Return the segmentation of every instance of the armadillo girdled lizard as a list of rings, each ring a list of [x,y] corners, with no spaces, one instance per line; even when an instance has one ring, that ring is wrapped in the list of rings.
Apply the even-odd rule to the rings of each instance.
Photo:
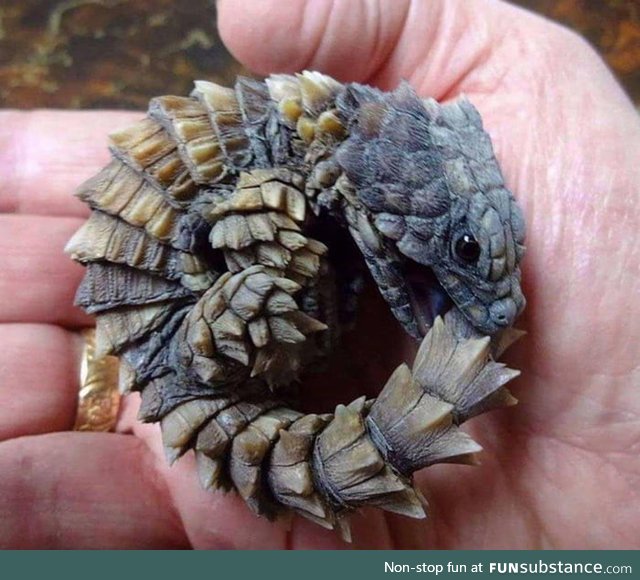
[[[272,518],[289,509],[347,536],[346,513],[366,504],[416,517],[424,517],[424,500],[411,484],[412,472],[437,462],[468,462],[480,447],[457,427],[465,419],[514,400],[503,386],[517,373],[494,360],[518,336],[512,325],[524,306],[518,266],[523,254],[524,221],[503,179],[478,113],[465,98],[446,105],[420,99],[406,83],[391,93],[357,84],[342,84],[318,72],[272,76],[263,82],[240,78],[233,89],[198,81],[190,97],[163,96],[152,100],[144,120],[111,136],[112,162],[80,188],[78,196],[92,207],[91,217],[69,242],[67,252],[88,268],[75,300],[97,319],[97,353],[118,355],[121,362],[121,389],[141,391],[140,419],[160,422],[167,456],[171,462],[190,449],[195,451],[200,478],[206,489],[235,489],[253,510]],[[334,415],[295,412],[285,389],[335,346],[353,310],[362,275],[365,263],[386,303],[407,333],[423,341],[412,369],[400,365],[375,401],[362,398],[337,409]]]

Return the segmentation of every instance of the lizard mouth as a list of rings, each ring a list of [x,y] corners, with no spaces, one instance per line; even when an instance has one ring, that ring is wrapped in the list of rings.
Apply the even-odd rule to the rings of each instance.
[[[442,315],[450,309],[453,303],[433,272],[430,268],[412,261],[407,261],[405,268],[405,278],[410,305],[421,336],[426,335],[437,316]]]

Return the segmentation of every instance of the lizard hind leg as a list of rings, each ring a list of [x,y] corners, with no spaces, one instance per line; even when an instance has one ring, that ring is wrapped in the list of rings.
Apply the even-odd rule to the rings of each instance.
[[[191,369],[204,384],[219,383],[222,387],[253,377],[264,379],[271,387],[284,386],[296,378],[302,362],[304,344],[310,335],[324,329],[325,325],[299,310],[293,295],[300,289],[300,285],[287,278],[274,275],[261,265],[255,265],[235,274],[226,273],[207,291],[189,313],[177,335],[176,347],[180,365]]]

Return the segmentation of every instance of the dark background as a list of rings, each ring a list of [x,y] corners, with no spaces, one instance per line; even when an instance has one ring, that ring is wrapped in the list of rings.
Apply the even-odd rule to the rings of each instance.
[[[214,0],[0,0],[0,107],[30,108],[35,107],[79,108],[145,108],[149,99],[157,94],[187,94],[191,89],[193,79],[202,78],[228,84],[242,69],[224,49],[216,32]],[[588,38],[605,58],[636,102],[640,105],[640,0],[518,0],[515,2],[574,28]]]

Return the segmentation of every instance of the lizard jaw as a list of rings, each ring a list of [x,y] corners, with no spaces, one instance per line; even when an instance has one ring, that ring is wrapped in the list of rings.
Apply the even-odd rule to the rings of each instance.
[[[444,315],[451,307],[453,303],[433,272],[429,267],[409,261],[405,268],[405,280],[411,308],[421,336],[425,336],[433,324],[436,317]]]

